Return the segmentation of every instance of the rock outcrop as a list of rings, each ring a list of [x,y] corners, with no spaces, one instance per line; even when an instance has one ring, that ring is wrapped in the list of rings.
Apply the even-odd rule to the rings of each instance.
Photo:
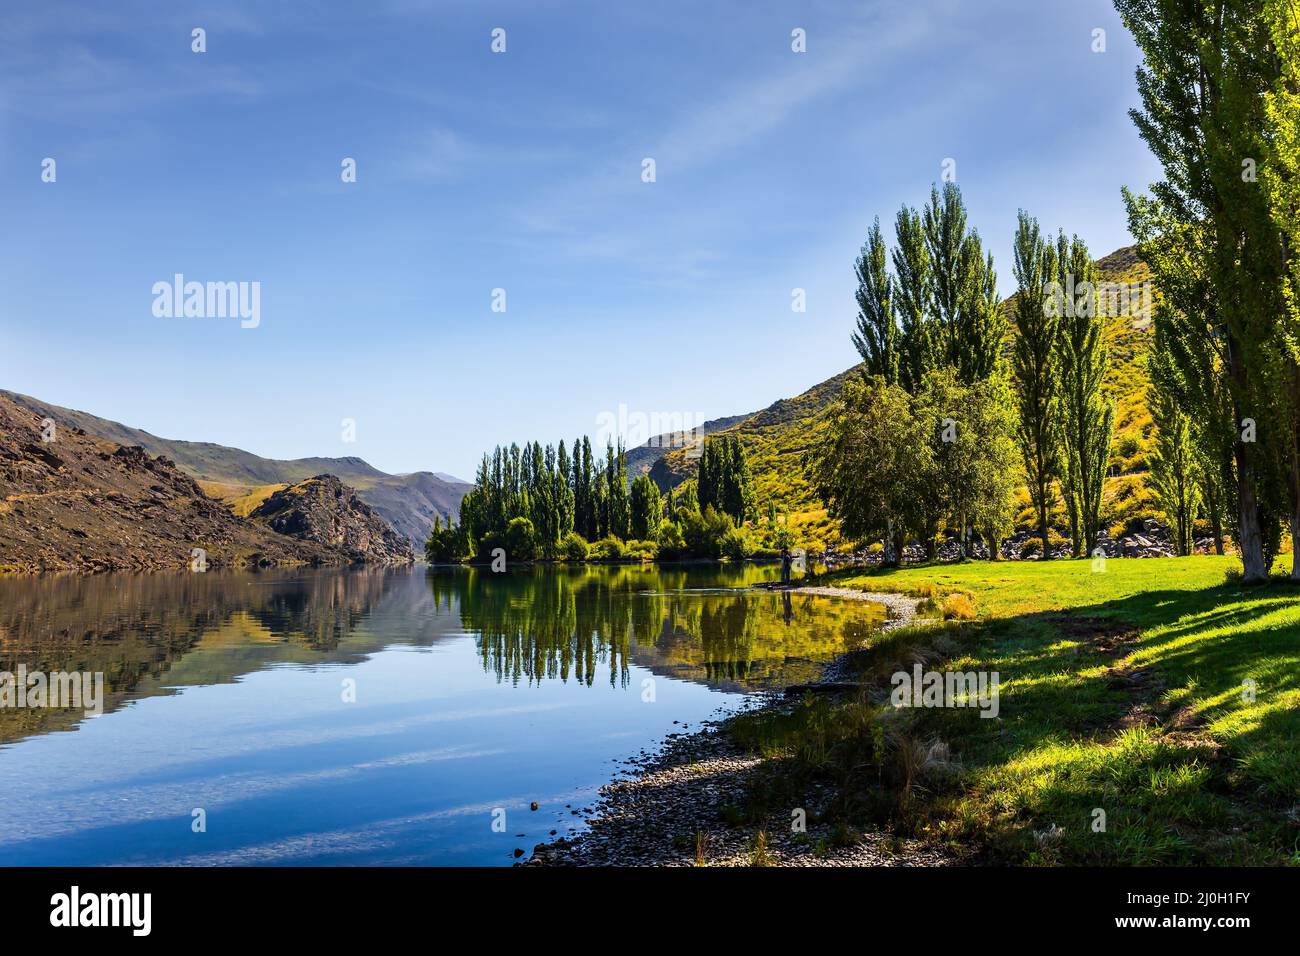
[[[323,545],[344,554],[349,560],[388,564],[409,563],[415,559],[410,540],[398,533],[368,505],[358,497],[357,492],[333,475],[318,475],[275,492],[249,514],[249,519],[280,534]]]

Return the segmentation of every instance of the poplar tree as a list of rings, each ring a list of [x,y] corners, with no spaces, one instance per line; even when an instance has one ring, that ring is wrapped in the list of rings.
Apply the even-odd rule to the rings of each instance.
[[[1232,444],[1237,541],[1246,582],[1265,581],[1280,532],[1279,513],[1283,508],[1276,479],[1282,451],[1291,445],[1279,431],[1277,390],[1267,387],[1278,362],[1276,327],[1282,308],[1282,273],[1287,260],[1266,192],[1251,171],[1271,150],[1266,96],[1278,86],[1279,64],[1265,13],[1270,0],[1238,0],[1216,4],[1175,0],[1115,0],[1118,12],[1145,56],[1136,76],[1143,109],[1130,111],[1137,129],[1163,168],[1165,179],[1152,185],[1147,202],[1126,194],[1133,229],[1160,289],[1178,286],[1181,277],[1170,267],[1180,258],[1169,234],[1196,232],[1204,257],[1196,264],[1204,276],[1206,297],[1189,313],[1180,306],[1165,312],[1167,336],[1191,335],[1201,340],[1173,349],[1176,356],[1214,355],[1210,373],[1222,377],[1230,398],[1235,435]],[[1189,391],[1205,366],[1180,366]]]
[[[925,373],[935,366],[935,347],[929,320],[933,313],[933,291],[930,261],[922,218],[916,211],[904,206],[896,216],[896,246],[892,253],[896,281],[893,301],[899,315],[901,336],[898,379],[899,384],[910,393],[914,394],[921,389]]]
[[[990,378],[997,373],[1002,359],[1002,347],[1007,331],[1007,322],[1001,299],[997,292],[997,277],[991,253],[985,255],[978,232],[972,231],[963,246],[961,267],[962,290],[956,324],[954,363],[961,381],[968,386]]]
[[[1149,359],[1148,366],[1152,383],[1148,401],[1156,431],[1154,448],[1150,463],[1152,484],[1161,507],[1168,519],[1178,555],[1192,554],[1194,521],[1200,502],[1200,483],[1190,420],[1183,410],[1177,389],[1175,368],[1168,355],[1157,351]]]
[[[961,310],[967,291],[967,277],[963,268],[971,265],[965,253],[967,214],[959,189],[954,182],[945,183],[942,193],[932,186],[930,201],[923,212],[923,225],[930,270],[930,285],[932,292],[931,338],[935,351],[933,367],[940,365],[957,366],[962,343],[958,327]]]
[[[631,533],[633,538],[639,540],[653,540],[657,537],[662,517],[662,498],[658,486],[645,474],[639,474],[632,481],[630,493],[631,515]]]
[[[857,286],[856,297],[859,308],[856,331],[852,336],[853,343],[866,366],[866,374],[881,376],[887,384],[896,384],[899,374],[898,329],[892,306],[893,280],[888,268],[888,256],[878,217],[874,222],[856,264]]]
[[[1104,343],[1105,319],[1097,305],[1094,264],[1086,246],[1077,236],[1068,241],[1063,231],[1058,236],[1056,257],[1058,289],[1047,304],[1057,313],[1060,324],[1058,353],[1063,494],[1071,524],[1073,554],[1078,557],[1090,554],[1095,548],[1101,524],[1101,503],[1113,429],[1114,411],[1112,403],[1103,398],[1102,387],[1107,368],[1107,355]]]
[[[1018,437],[1024,462],[1030,498],[1037,515],[1037,527],[1045,560],[1051,557],[1048,530],[1048,515],[1054,502],[1053,483],[1059,472],[1059,459],[1057,443],[1057,416],[1058,412],[1057,379],[1053,364],[1060,327],[1059,319],[1048,306],[1047,284],[1057,273],[1056,254],[1050,243],[1041,236],[1038,223],[1021,209],[1014,244],[1014,272],[1018,285],[1015,312],[1017,331],[1012,356],[1013,379],[1019,416]]]
[[[1292,0],[1264,0],[1263,13],[1278,64],[1273,84],[1265,98],[1268,123],[1266,140],[1270,148],[1264,163],[1262,181],[1266,185],[1272,218],[1281,234],[1284,252],[1283,311],[1277,330],[1279,341],[1278,357],[1284,368],[1287,414],[1283,422],[1286,433],[1289,484],[1290,528],[1293,545],[1291,579],[1300,579],[1300,492],[1300,13]]]

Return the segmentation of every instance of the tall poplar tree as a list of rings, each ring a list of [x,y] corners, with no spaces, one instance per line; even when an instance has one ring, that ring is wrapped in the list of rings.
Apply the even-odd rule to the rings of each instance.
[[[1150,463],[1152,484],[1161,507],[1168,518],[1178,555],[1192,554],[1193,525],[1200,503],[1200,484],[1191,423],[1180,402],[1175,368],[1167,353],[1155,351],[1148,362],[1152,385],[1148,401],[1156,431],[1155,445]]]
[[[1043,559],[1050,558],[1048,516],[1054,502],[1053,483],[1059,473],[1057,376],[1053,365],[1061,323],[1049,306],[1046,285],[1057,273],[1056,253],[1051,244],[1041,236],[1038,223],[1021,209],[1014,244],[1014,272],[1018,285],[1015,313],[1017,330],[1012,357],[1013,378],[1019,415],[1018,436],[1025,467],[1030,498],[1037,515],[1037,529],[1042,543]]]
[[[899,375],[898,330],[892,304],[893,280],[889,272],[887,251],[878,217],[874,222],[856,264],[857,286],[856,297],[859,308],[856,331],[851,338],[866,367],[867,374],[881,376],[887,384],[896,384]]]
[[[899,384],[914,395],[922,386],[925,373],[935,367],[935,345],[931,321],[934,298],[930,259],[926,241],[925,228],[920,214],[906,206],[899,210],[896,220],[896,246],[892,253],[896,282],[894,289],[894,304],[900,321]]]
[[[1277,394],[1267,386],[1277,361],[1275,328],[1282,308],[1282,272],[1286,258],[1266,193],[1250,169],[1271,152],[1266,95],[1276,87],[1279,68],[1265,11],[1269,0],[1235,0],[1211,3],[1182,0],[1114,0],[1118,11],[1144,55],[1137,77],[1142,109],[1130,112],[1137,129],[1163,168],[1165,179],[1152,185],[1152,200],[1143,202],[1128,194],[1130,219],[1158,288],[1177,286],[1181,277],[1168,267],[1179,258],[1168,240],[1170,233],[1197,232],[1204,258],[1196,264],[1204,276],[1206,296],[1198,312],[1166,311],[1166,335],[1190,334],[1202,340],[1175,348],[1175,356],[1214,355],[1210,373],[1222,376],[1230,398],[1235,431],[1232,453],[1237,511],[1236,531],[1245,582],[1265,581],[1278,535],[1279,496],[1276,478],[1281,450],[1289,446],[1278,432]],[[1204,367],[1179,365],[1190,389]]]
[[[1058,314],[1060,324],[1058,352],[1062,467],[1062,489],[1071,523],[1073,553],[1077,558],[1093,552],[1101,525],[1101,502],[1113,430],[1114,406],[1101,392],[1107,368],[1107,355],[1104,343],[1105,319],[1098,305],[1094,264],[1085,244],[1076,236],[1069,241],[1062,230],[1058,238],[1056,255],[1058,291],[1048,302]]]

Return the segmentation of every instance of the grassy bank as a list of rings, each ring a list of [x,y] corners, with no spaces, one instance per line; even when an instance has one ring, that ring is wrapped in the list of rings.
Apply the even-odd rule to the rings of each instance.
[[[764,713],[732,722],[736,740],[769,757],[767,782],[737,814],[758,823],[815,781],[831,785],[837,797],[819,812],[834,818],[850,839],[854,827],[886,823],[901,833],[926,836],[975,861],[1054,864],[1248,864],[1300,862],[1300,590],[1284,582],[1253,589],[1224,581],[1232,559],[1207,557],[1108,561],[1100,574],[1087,561],[974,563],[831,575],[817,583],[928,596],[969,595],[976,619],[912,627],[882,637],[850,661],[865,689],[853,699],[807,699],[784,713]],[[927,669],[999,672],[1000,714],[992,720],[969,708],[895,708],[888,702],[889,674],[920,661]]]

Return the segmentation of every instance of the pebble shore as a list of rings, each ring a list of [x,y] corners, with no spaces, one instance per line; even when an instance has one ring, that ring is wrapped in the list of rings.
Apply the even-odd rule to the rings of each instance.
[[[755,853],[755,825],[730,826],[724,818],[724,807],[744,805],[747,789],[763,758],[740,751],[723,728],[726,717],[707,722],[696,732],[670,736],[657,751],[625,761],[627,777],[603,785],[587,830],[575,836],[537,845],[531,857],[520,866],[751,866],[760,855],[767,864],[782,866],[935,866],[951,862],[940,850],[870,830],[847,845],[834,839],[831,825],[809,822],[804,833],[796,832],[789,817],[773,820],[763,829],[767,842],[761,854]],[[887,627],[899,627],[915,617],[917,599],[894,594],[878,594],[830,587],[790,587],[791,592],[879,602],[888,607]],[[833,795],[820,786],[807,794],[802,808],[810,820],[816,820]],[[791,706],[778,692],[758,697],[745,711],[770,710]],[[842,670],[837,660],[826,667],[822,680],[833,680]]]

